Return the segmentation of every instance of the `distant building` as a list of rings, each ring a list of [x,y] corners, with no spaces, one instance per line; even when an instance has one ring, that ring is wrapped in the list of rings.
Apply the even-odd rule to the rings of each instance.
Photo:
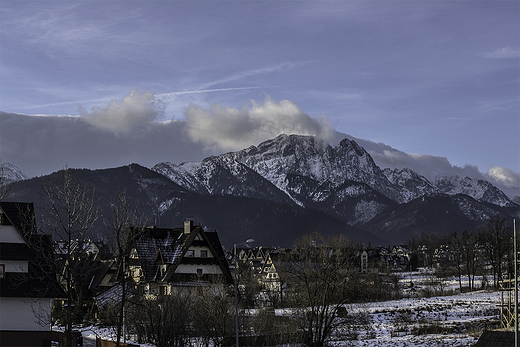
[[[0,202],[0,346],[23,346],[27,347],[36,346],[51,346],[51,311],[53,298],[65,295],[56,281],[56,274],[52,272],[51,267],[45,265],[47,260],[53,256],[51,240],[50,236],[37,234],[36,230],[33,203],[22,203]]]

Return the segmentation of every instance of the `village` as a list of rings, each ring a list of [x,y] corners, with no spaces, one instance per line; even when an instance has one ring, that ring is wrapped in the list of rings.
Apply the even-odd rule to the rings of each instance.
[[[498,272],[486,259],[483,252],[472,245],[471,262],[462,253],[453,240],[432,249],[416,240],[409,245],[395,245],[391,247],[368,247],[354,243],[340,236],[326,239],[317,233],[303,237],[293,249],[255,246],[253,240],[235,244],[229,249],[225,250],[216,231],[208,231],[191,220],[186,220],[182,226],[169,228],[142,226],[121,230],[117,245],[89,240],[54,240],[49,236],[37,232],[32,204],[0,202],[1,213],[0,268],[2,327],[2,346],[40,346],[44,345],[77,346],[84,343],[80,327],[93,323],[115,329],[112,345],[127,346],[126,341],[164,346],[193,344],[194,339],[219,346],[232,345],[273,345],[302,342],[314,346],[324,346],[347,322],[346,306],[357,303],[376,302],[412,297],[417,298],[462,293],[485,289],[501,289],[508,293],[490,328],[503,328],[512,326],[511,268],[507,253],[502,254]],[[458,278],[460,287],[455,289],[446,285],[447,278]],[[275,310],[288,308],[291,314],[274,316]],[[249,315],[251,309],[263,314]]]

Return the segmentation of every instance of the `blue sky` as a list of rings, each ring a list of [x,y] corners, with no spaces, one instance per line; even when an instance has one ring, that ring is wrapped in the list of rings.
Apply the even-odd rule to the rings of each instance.
[[[204,155],[242,148],[277,135],[280,131],[312,133],[325,137],[332,130],[393,147],[399,151],[444,158],[453,166],[474,165],[482,174],[497,168],[507,169],[517,176],[520,169],[519,114],[520,18],[519,1],[143,1],[45,1],[1,0],[0,6],[0,111],[45,117],[13,117],[0,119],[0,158],[20,167],[30,175],[44,174],[53,169],[33,159],[52,155],[54,166],[108,167],[147,157],[146,153],[124,153],[131,135],[146,128],[150,137],[172,136],[164,127],[182,123],[187,129],[174,136],[183,136],[201,148],[190,146],[158,150],[165,158],[153,157],[152,161],[200,160]],[[119,147],[116,154],[94,161],[84,147],[96,147],[86,135],[70,136],[71,120],[65,116],[81,116],[90,132],[100,131],[108,137],[106,146]]]

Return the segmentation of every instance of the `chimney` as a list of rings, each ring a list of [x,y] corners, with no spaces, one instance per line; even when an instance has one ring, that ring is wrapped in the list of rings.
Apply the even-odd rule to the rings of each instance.
[[[193,221],[189,220],[186,220],[184,223],[184,234],[189,234],[191,231],[193,227]]]

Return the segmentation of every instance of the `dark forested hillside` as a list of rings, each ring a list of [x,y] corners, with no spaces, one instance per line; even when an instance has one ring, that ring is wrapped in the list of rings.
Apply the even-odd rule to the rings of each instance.
[[[211,230],[217,230],[225,246],[230,246],[236,242],[241,242],[252,237],[258,245],[290,247],[299,236],[316,231],[325,234],[337,234],[342,233],[360,242],[386,243],[386,241],[361,231],[321,211],[296,206],[292,204],[283,204],[261,199],[223,195],[200,194],[187,191],[160,174],[136,164],[127,166],[102,170],[69,169],[74,178],[92,186],[102,217],[96,225],[96,229],[89,232],[89,236],[94,239],[102,239],[108,237],[102,222],[102,218],[110,218],[109,205],[117,193],[125,189],[129,197],[138,202],[142,209],[148,217],[148,225],[166,226],[179,226],[186,218],[190,218]],[[41,214],[42,186],[59,173],[55,173],[51,175],[18,182],[11,185],[5,201],[30,201],[35,203],[37,215]]]

